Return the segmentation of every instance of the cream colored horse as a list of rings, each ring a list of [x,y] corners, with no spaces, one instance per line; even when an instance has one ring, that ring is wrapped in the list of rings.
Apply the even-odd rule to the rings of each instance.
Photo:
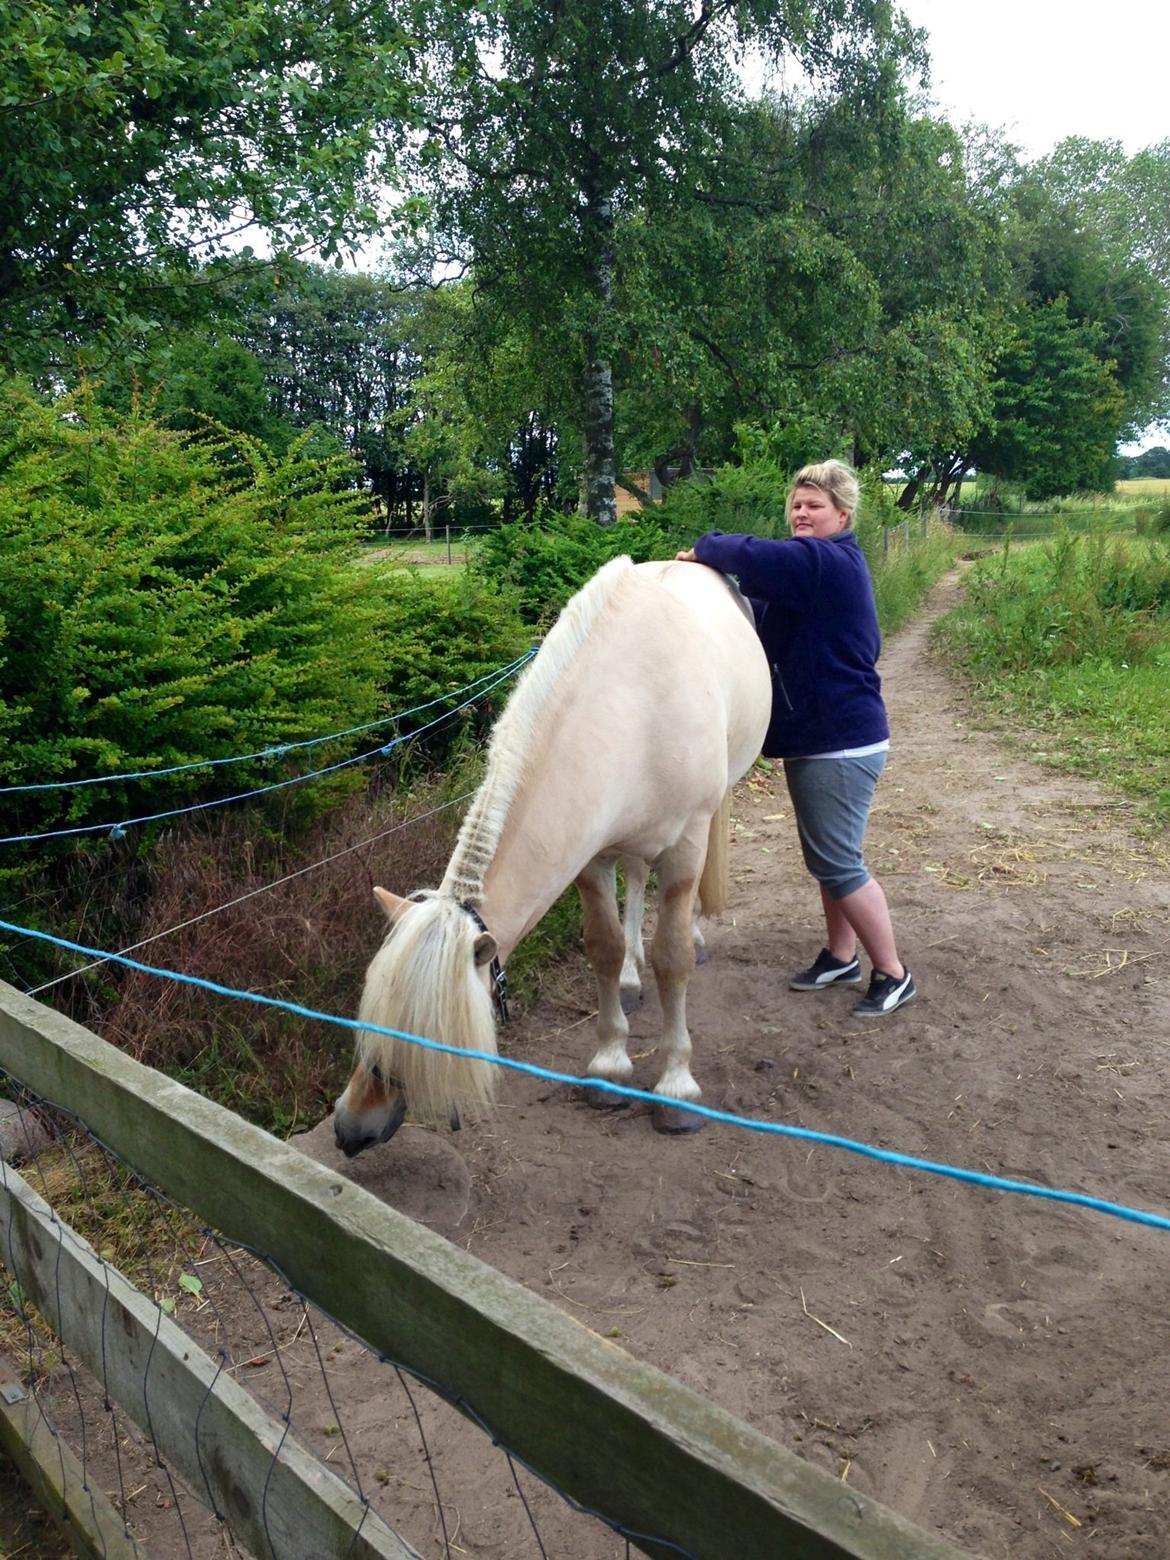
[[[692,1075],[684,996],[695,962],[693,919],[696,896],[706,913],[725,908],[727,792],[758,755],[768,720],[771,695],[768,666],[744,601],[724,577],[701,565],[681,562],[633,564],[622,557],[605,566],[567,605],[503,711],[493,733],[484,781],[470,807],[439,890],[406,899],[375,889],[392,926],[367,972],[359,1019],[468,1050],[497,1054],[492,974],[573,881],[581,897],[585,947],[598,987],[598,1044],[587,1073],[622,1084],[632,1076],[625,1009],[636,999],[641,961],[641,909],[649,866],[657,873],[660,906],[650,956],[661,1002],[663,1069],[653,1091],[664,1101],[694,1101],[702,1092]],[[358,1064],[334,1111],[337,1142],[349,1155],[393,1135],[409,1106],[418,1119],[441,1122],[482,1115],[490,1106],[499,1068],[488,1062],[440,1052],[364,1030],[358,1037]],[[627,908],[625,936],[618,915],[614,869],[625,862]],[[702,1119],[667,1110],[656,1123],[674,1131]]]

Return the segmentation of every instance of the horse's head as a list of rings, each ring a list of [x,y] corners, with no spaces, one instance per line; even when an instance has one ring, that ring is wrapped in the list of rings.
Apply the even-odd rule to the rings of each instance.
[[[383,1028],[396,1028],[450,1045],[494,1052],[494,1027],[491,1016],[493,969],[502,986],[495,942],[473,910],[437,896],[403,899],[380,887],[373,891],[390,924],[390,932],[367,973],[360,1018]],[[357,1065],[333,1112],[337,1146],[349,1157],[392,1137],[405,1117],[408,1098],[425,1120],[448,1120],[453,1130],[459,1127],[461,1109],[475,1110],[489,1102],[491,1065],[457,1057],[367,1029],[359,1036]],[[420,931],[418,945],[409,932]]]

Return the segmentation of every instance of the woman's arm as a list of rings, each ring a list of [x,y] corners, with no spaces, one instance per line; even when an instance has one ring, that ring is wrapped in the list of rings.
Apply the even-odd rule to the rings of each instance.
[[[813,586],[817,567],[817,548],[795,539],[780,541],[744,534],[728,534],[713,532],[700,537],[691,549],[676,555],[680,560],[699,562],[737,577],[744,594],[799,609],[804,605]]]

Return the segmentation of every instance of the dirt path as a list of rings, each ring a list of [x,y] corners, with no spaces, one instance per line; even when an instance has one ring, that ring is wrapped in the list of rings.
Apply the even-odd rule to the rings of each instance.
[[[1157,1560],[1170,1543],[1170,1359],[1166,1291],[1170,1236],[1096,1213],[886,1167],[842,1151],[715,1126],[688,1140],[658,1138],[638,1110],[603,1115],[520,1078],[507,1081],[499,1125],[459,1144],[472,1170],[471,1209],[455,1236],[478,1254],[856,1486],[982,1557],[1085,1555],[1097,1560]],[[786,977],[820,946],[815,890],[801,867],[782,774],[758,771],[737,797],[732,912],[708,932],[712,960],[695,975],[689,1009],[705,1102],[942,1161],[1164,1212],[1169,1210],[1170,858],[1133,836],[1125,806],[1086,782],[1049,773],[973,725],[962,694],[928,652],[929,629],[960,589],[954,576],[937,586],[923,615],[889,644],[882,665],[895,739],[870,828],[870,863],[885,885],[922,997],[895,1018],[865,1025],[850,1018],[851,993],[791,994]],[[581,1071],[591,1049],[587,1023],[568,1030],[590,1006],[588,985],[565,979],[507,1040],[511,1051],[548,1065]],[[657,1006],[651,1001],[633,1021],[641,1053],[653,1046]],[[649,1087],[651,1062],[640,1061],[637,1082]]]

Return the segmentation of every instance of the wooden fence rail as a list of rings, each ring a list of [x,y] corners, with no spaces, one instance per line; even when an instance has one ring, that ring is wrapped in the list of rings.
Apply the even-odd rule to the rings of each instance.
[[[0,1064],[42,1099],[81,1118],[98,1138],[152,1183],[232,1240],[267,1253],[294,1287],[383,1355],[435,1384],[552,1485],[630,1531],[656,1537],[637,1541],[645,1553],[665,1557],[682,1550],[704,1560],[832,1560],[962,1560],[958,1551],[782,1447],[675,1380],[630,1356],[539,1297],[279,1140],[130,1058],[71,1021],[0,982]],[[225,1392],[217,1402],[225,1436],[248,1440],[248,1421],[266,1467],[271,1457],[261,1413]],[[331,1523],[339,1496],[316,1489],[304,1471],[287,1479],[291,1530],[296,1533],[306,1498],[316,1502],[317,1520]],[[160,1325],[153,1303],[118,1292],[118,1303],[154,1336]],[[9,1175],[9,1216],[20,1229],[32,1229],[33,1205]],[[141,1368],[132,1364],[134,1327],[106,1334],[127,1339],[126,1391],[142,1396]],[[78,1307],[93,1276],[78,1241],[75,1284]],[[366,1553],[394,1554],[395,1535],[381,1527]],[[195,1365],[193,1390],[205,1391],[204,1365]],[[346,1544],[317,1553],[349,1553]]]

